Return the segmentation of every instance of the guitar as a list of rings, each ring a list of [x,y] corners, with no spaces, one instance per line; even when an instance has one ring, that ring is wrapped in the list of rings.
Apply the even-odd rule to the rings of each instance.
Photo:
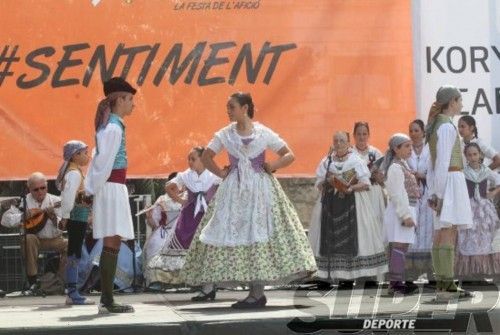
[[[52,206],[44,209],[34,208],[26,210],[29,212],[28,219],[25,220],[25,225],[26,233],[31,234],[35,234],[39,232],[44,228],[47,222],[48,218],[57,223],[57,219],[52,211],[53,209],[61,206],[61,202],[57,202]]]

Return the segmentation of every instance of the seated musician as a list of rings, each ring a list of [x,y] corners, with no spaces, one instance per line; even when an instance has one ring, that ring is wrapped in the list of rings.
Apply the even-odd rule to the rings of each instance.
[[[60,203],[60,198],[47,192],[47,181],[45,176],[39,172],[35,172],[28,178],[27,185],[30,193],[26,197],[27,210],[25,221],[23,211],[13,205],[2,215],[1,225],[9,228],[20,227],[26,222],[26,240],[21,240],[21,247],[25,256],[26,268],[30,289],[34,289],[37,284],[38,266],[38,261],[39,251],[55,251],[61,254],[61,260],[58,273],[61,278],[64,279],[65,259],[67,247],[67,240],[62,238],[62,231],[58,229],[58,223],[60,215],[58,215]]]

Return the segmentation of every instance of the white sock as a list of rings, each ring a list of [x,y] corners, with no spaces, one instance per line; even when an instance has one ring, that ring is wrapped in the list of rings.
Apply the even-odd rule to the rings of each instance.
[[[213,283],[207,283],[209,284],[204,284],[202,287],[202,292],[205,294],[207,294],[214,290],[215,286]]]

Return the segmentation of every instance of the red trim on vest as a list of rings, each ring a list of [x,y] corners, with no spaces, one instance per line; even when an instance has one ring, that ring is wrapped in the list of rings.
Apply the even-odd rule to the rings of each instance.
[[[107,181],[108,182],[118,183],[121,184],[125,184],[126,180],[126,175],[127,169],[125,168],[123,169],[113,169]]]

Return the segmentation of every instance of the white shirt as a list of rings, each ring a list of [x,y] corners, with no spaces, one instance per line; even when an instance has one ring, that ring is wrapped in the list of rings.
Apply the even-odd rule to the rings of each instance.
[[[427,144],[425,145],[424,145],[420,154],[417,154],[414,149],[412,149],[412,153],[410,157],[407,161],[408,165],[410,169],[421,174],[426,175],[428,171],[431,161],[430,152],[428,144]]]
[[[446,123],[441,125],[437,131],[438,139],[436,149],[436,156],[435,165],[433,171],[433,181],[432,185],[434,194],[439,198],[442,199],[446,186],[447,178],[453,147],[457,138],[457,132],[453,124],[449,123]]]
[[[206,169],[200,174],[190,168],[184,171],[177,174],[169,183],[175,183],[179,189],[186,187],[194,193],[205,192],[209,190],[213,185],[217,185],[221,183],[222,179],[216,176]]]
[[[387,178],[385,184],[386,190],[390,201],[393,205],[397,215],[401,220],[413,217],[411,215],[409,200],[407,192],[405,188],[405,178],[403,168],[400,164],[394,163],[390,165],[387,174]]]
[[[382,157],[383,156],[380,150],[375,147],[368,145],[367,149],[362,151],[361,151],[355,146],[354,145],[352,149],[367,165],[370,163],[369,159],[369,155],[372,154],[375,156],[375,161]]]
[[[106,182],[111,174],[111,173],[115,159],[120,147],[122,139],[122,130],[119,125],[112,123],[108,123],[104,129],[98,131],[96,135],[97,139],[97,143],[99,143],[99,153],[96,153],[93,149],[93,156],[85,181],[85,190],[87,194],[95,195]]]
[[[168,183],[174,183],[180,188],[186,187],[188,189],[193,193],[206,192],[214,185],[217,185],[221,183],[222,179],[216,176],[212,173],[206,169],[200,174],[195,171],[191,169],[188,169],[178,174]],[[205,199],[203,195],[199,195],[196,200],[194,215],[195,217],[201,209],[206,210],[208,206]]]
[[[61,217],[64,219],[69,219],[71,211],[74,207],[76,196],[81,183],[82,176],[78,170],[72,170],[65,174],[64,181],[64,188],[61,193]]]
[[[277,152],[288,144],[277,134],[269,128],[258,122],[253,122],[254,131],[252,135],[243,137],[238,134],[236,130],[236,122],[232,122],[232,123],[215,133],[214,137],[206,147],[217,153],[218,153],[224,148],[226,148],[230,154],[237,158],[242,159],[246,157],[253,158],[262,153],[265,149],[269,149],[275,152]],[[248,148],[240,145],[242,138],[253,138],[252,145]],[[240,155],[240,149],[246,151],[241,153],[244,155]]]
[[[11,228],[20,227],[22,223],[23,212],[16,207],[14,205],[3,214],[1,221],[1,224],[6,227]],[[41,204],[33,198],[31,194],[26,195],[27,209],[32,209],[36,208],[43,209],[54,206],[58,202],[60,201],[60,198],[56,196],[51,194],[47,194]],[[45,239],[59,237],[62,233],[57,227],[57,222],[53,222],[52,220],[48,219],[44,227],[41,231],[36,234],[39,238]],[[56,207],[55,212],[58,217],[60,217],[60,209]]]
[[[332,161],[328,170],[331,174],[337,175],[354,168],[356,172],[356,176],[359,182],[367,185],[371,185],[370,178],[370,173],[365,162],[354,152],[349,154],[349,156],[346,161],[338,162]],[[328,164],[328,157],[324,157],[317,167],[316,174],[316,179],[315,186],[318,187],[321,183],[325,181],[325,177],[327,172]]]

